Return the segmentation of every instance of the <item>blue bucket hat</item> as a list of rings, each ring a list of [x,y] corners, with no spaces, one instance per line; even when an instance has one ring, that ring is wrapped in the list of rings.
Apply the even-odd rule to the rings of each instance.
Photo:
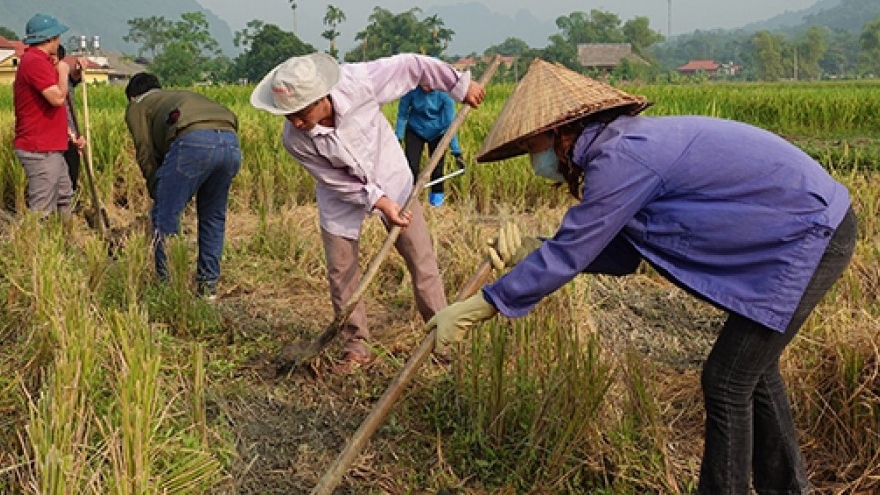
[[[28,45],[33,45],[45,42],[56,36],[58,36],[68,30],[68,26],[62,24],[53,16],[46,14],[38,13],[29,20],[26,25],[26,35],[22,42]]]

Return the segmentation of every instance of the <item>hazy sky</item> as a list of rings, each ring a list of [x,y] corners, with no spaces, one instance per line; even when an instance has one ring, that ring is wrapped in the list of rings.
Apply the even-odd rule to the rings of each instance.
[[[354,34],[366,27],[368,16],[377,5],[396,14],[417,6],[424,11],[437,7],[473,2],[473,0],[334,0],[330,1],[298,0],[295,19],[288,0],[196,0],[225,20],[233,31],[241,30],[250,19],[258,19],[279,25],[282,29],[295,31],[301,39],[316,46],[322,46],[326,43],[319,35],[325,28],[322,22],[328,3],[340,9],[346,14],[346,20],[336,28],[343,34],[338,41],[343,50],[354,45]],[[816,4],[819,0],[671,0],[671,35],[691,32],[697,29],[734,28],[753,22],[767,19],[788,10],[799,10]],[[574,11],[588,12],[593,9],[617,13],[623,22],[638,16],[649,17],[651,28],[666,35],[669,23],[670,0],[478,0],[490,10],[513,18],[520,9],[526,9],[537,19],[550,21]],[[480,51],[487,47],[474,47]]]

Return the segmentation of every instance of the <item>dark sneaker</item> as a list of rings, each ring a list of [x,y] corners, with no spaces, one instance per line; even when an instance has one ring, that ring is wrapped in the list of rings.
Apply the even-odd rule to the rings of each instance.
[[[204,282],[198,282],[197,292],[199,296],[209,301],[214,301],[217,297],[216,282],[202,281]]]

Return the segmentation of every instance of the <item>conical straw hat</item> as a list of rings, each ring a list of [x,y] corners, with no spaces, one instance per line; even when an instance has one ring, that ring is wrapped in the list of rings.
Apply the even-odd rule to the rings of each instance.
[[[619,108],[632,115],[637,114],[652,104],[643,97],[631,95],[613,87],[570,70],[559,64],[552,64],[540,59],[535,59],[524,77],[516,86],[503,107],[494,125],[484,140],[477,157],[478,162],[500,161],[526,152],[517,145],[520,139],[541,133],[551,128],[604,110]]]

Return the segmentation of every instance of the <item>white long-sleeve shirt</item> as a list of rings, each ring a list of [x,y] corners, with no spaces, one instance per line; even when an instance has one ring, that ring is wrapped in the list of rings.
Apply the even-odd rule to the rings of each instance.
[[[288,152],[303,165],[316,180],[316,191],[321,227],[332,234],[351,239],[358,239],[363,220],[383,195],[402,205],[412,190],[413,178],[404,154],[396,138],[394,130],[382,111],[382,105],[398,99],[419,84],[446,91],[458,101],[463,101],[470,83],[470,74],[459,72],[446,63],[431,57],[412,54],[402,54],[369,62],[340,65],[340,79],[329,95],[334,111],[335,127],[316,126],[308,131],[299,130],[286,121],[283,130],[283,143]]]

